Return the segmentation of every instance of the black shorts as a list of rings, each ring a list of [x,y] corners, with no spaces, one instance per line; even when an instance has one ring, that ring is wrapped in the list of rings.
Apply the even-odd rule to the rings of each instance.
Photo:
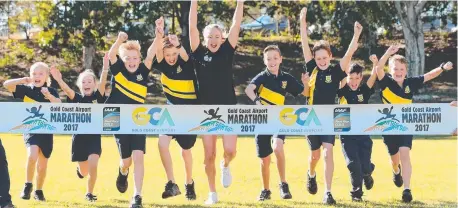
[[[191,149],[194,145],[196,141],[197,135],[168,135],[166,136],[170,136],[174,139],[175,139],[182,149],[186,150]]]
[[[285,139],[285,135],[256,135],[255,138],[257,152],[257,156],[260,158],[264,158],[268,156],[273,153],[272,142],[272,138],[278,138],[283,140],[283,143]]]
[[[383,140],[387,148],[390,155],[394,155],[397,153],[398,153],[400,147],[407,147],[410,149],[412,149],[412,145],[413,135],[381,135],[383,136]]]
[[[24,134],[23,136],[26,147],[29,147],[33,145],[37,145],[40,149],[45,158],[50,158],[51,154],[53,150],[53,135],[51,134]]]
[[[119,154],[120,154],[122,159],[125,159],[131,157],[132,153],[134,150],[138,150],[143,151],[144,155],[146,152],[146,148],[145,150],[146,142],[146,135],[133,135],[125,134],[123,135],[114,135],[117,143]]]
[[[307,138],[309,145],[309,146],[312,151],[317,150],[321,147],[322,143],[329,143],[333,145],[335,144],[335,135],[308,135]]]
[[[72,162],[82,162],[87,161],[89,156],[92,154],[96,154],[100,156],[102,151],[101,146],[101,135],[97,134],[98,135],[90,134],[85,135],[83,134],[79,134],[77,135],[73,135],[72,140],[72,156],[71,158]]]

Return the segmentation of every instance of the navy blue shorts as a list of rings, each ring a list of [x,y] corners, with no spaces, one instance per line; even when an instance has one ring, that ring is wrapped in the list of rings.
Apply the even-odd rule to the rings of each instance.
[[[53,150],[53,134],[24,134],[23,136],[26,147],[31,147],[29,146],[35,145],[39,147],[41,151],[45,158],[50,158],[51,155]]]
[[[127,134],[123,135],[114,135],[118,146],[119,155],[120,154],[122,159],[125,159],[131,157],[132,153],[134,150],[138,150],[143,151],[144,155],[146,152],[146,148],[145,150],[146,142],[146,135],[130,135]]]
[[[412,145],[413,135],[381,135],[383,136],[383,140],[387,148],[390,155],[394,155],[397,153],[398,153],[400,147],[407,147],[410,149],[412,149]]]
[[[335,144],[335,135],[308,135],[307,138],[309,145],[309,146],[312,151],[317,150],[321,147],[322,143],[329,143],[333,145]]]
[[[72,162],[82,162],[87,161],[89,156],[92,154],[96,154],[100,156],[102,151],[101,146],[101,136],[100,134],[94,135],[96,134],[76,134],[78,135],[73,135],[72,140],[72,156],[71,158]]]
[[[256,135],[255,138],[257,152],[257,156],[260,158],[264,158],[268,156],[273,153],[272,142],[272,138],[278,138],[283,140],[284,143],[285,139],[285,135]]]
[[[170,136],[174,139],[175,139],[182,149],[186,150],[191,149],[194,145],[196,141],[197,137],[197,135],[168,135],[166,136]]]

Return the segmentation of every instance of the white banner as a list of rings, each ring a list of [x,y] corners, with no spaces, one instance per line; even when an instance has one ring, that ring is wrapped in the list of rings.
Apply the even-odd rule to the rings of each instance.
[[[457,109],[446,104],[431,103],[427,104],[393,105],[322,105],[310,106],[306,105],[272,106],[239,105],[231,106],[157,105],[78,104],[66,103],[59,104],[43,103],[15,103],[1,102],[0,108],[4,110],[1,121],[0,132],[5,133],[98,134],[227,134],[247,135],[260,134],[303,135],[379,135],[402,134],[425,135],[448,135],[457,127]]]

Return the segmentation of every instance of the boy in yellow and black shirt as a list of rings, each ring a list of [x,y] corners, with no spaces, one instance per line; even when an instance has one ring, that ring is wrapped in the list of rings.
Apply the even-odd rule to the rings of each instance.
[[[407,77],[407,59],[403,56],[399,55],[395,55],[399,48],[395,46],[390,46],[377,65],[377,75],[380,85],[382,102],[386,104],[411,104],[413,96],[424,84],[424,83],[437,77],[444,71],[452,70],[453,66],[452,62],[447,62],[423,75],[412,77]],[[412,145],[413,135],[383,135],[383,140],[386,145],[391,158],[391,162],[393,170],[393,181],[397,187],[401,187],[404,183],[404,190],[402,194],[402,200],[407,203],[412,201],[413,199],[410,188],[410,182],[412,171],[412,167],[410,161],[410,152]],[[390,75],[384,73],[384,64],[389,60]]]
[[[109,52],[110,64],[110,70],[112,74],[112,89],[109,97],[106,102],[110,104],[141,104],[145,103],[147,92],[147,80],[153,60],[151,55],[154,48],[150,47],[146,58],[141,62],[140,44],[136,41],[127,41],[128,36],[125,32],[120,32],[116,41],[111,48]],[[114,135],[116,140],[121,159],[118,177],[116,183],[117,188],[119,192],[124,193],[128,187],[127,178],[133,157],[134,168],[135,192],[131,204],[132,207],[137,207],[142,205],[142,199],[141,194],[144,171],[144,162],[143,158],[145,153],[146,135],[125,135]],[[117,55],[119,50],[119,56]]]
[[[310,89],[308,105],[330,105],[335,104],[336,95],[342,80],[347,76],[346,71],[348,71],[350,62],[353,55],[357,48],[357,42],[362,31],[362,26],[357,22],[355,22],[354,29],[354,35],[352,40],[346,53],[338,65],[331,65],[332,54],[329,43],[323,40],[318,41],[311,51],[308,43],[306,19],[307,9],[303,8],[300,15],[301,33],[301,38],[304,57],[306,64],[306,69],[310,76],[309,88]],[[307,139],[309,143],[311,151],[309,162],[309,170],[307,176],[308,180],[307,185],[308,192],[311,194],[316,194],[318,189],[316,179],[315,168],[321,155],[320,148],[322,146],[325,153],[325,183],[326,187],[323,200],[324,204],[335,204],[336,202],[331,193],[331,187],[334,167],[333,156],[333,147],[335,140],[335,135],[308,135]]]
[[[245,91],[248,97],[254,101],[258,105],[284,105],[286,93],[288,93],[294,96],[301,94],[307,95],[308,89],[301,84],[291,75],[279,69],[282,59],[280,49],[276,46],[272,45],[264,48],[264,63],[267,67],[267,69],[258,74],[250,83],[247,87]],[[280,194],[283,199],[291,199],[292,196],[289,190],[289,186],[285,177],[285,163],[284,148],[283,148],[285,137],[284,135],[256,135],[256,144],[258,157],[261,159],[261,164],[263,184],[264,188],[259,196],[258,200],[263,201],[271,198],[271,192],[269,186],[269,174],[270,156],[273,151],[271,144],[272,142],[271,138],[275,138],[273,143],[277,160],[277,165],[281,181],[280,186]],[[307,84],[309,80],[307,74],[303,74],[302,79],[302,84]]]
[[[375,165],[371,163],[371,156],[373,143],[369,135],[341,135],[340,139],[345,160],[350,174],[352,189],[350,192],[352,201],[362,201],[363,192],[362,187],[363,181],[367,190],[369,190],[373,187],[374,181],[371,175],[374,170]],[[347,83],[342,88],[338,90],[339,104],[368,104],[370,98],[374,91],[374,86],[376,79],[376,66],[378,61],[376,56],[372,55],[370,58],[373,64],[371,76],[366,83],[361,84],[363,76],[363,67],[358,64],[352,64],[350,68],[350,72],[347,78]]]

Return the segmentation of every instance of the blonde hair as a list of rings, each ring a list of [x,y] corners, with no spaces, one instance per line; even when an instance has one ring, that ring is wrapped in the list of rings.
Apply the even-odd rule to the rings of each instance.
[[[119,53],[122,57],[122,54],[129,50],[133,50],[137,51],[140,57],[141,57],[141,46],[139,42],[135,40],[131,40],[121,44],[121,46],[119,48]]]
[[[226,30],[224,26],[217,24],[210,24],[206,26],[203,31],[203,34],[205,41],[207,38],[208,33],[210,33],[211,29],[215,28],[219,30],[221,33],[222,39],[226,38]]]
[[[48,87],[50,87],[51,83],[50,70],[49,66],[46,63],[42,62],[37,62],[33,64],[30,68],[30,76],[32,76],[33,69],[34,70],[38,68],[44,68],[46,71],[47,78],[45,84]]]
[[[394,64],[397,60],[400,63],[405,65],[407,69],[407,60],[404,56],[396,54],[397,55],[392,56],[389,60],[389,65],[391,69],[391,66],[394,66]]]
[[[80,89],[81,95],[84,95],[84,90],[82,84],[84,78],[89,75],[90,76],[92,76],[94,80],[94,84],[95,83],[97,87],[98,85],[97,77],[94,72],[94,71],[90,69],[86,69],[86,70],[79,74],[77,81],[77,83],[76,83],[79,89]]]

